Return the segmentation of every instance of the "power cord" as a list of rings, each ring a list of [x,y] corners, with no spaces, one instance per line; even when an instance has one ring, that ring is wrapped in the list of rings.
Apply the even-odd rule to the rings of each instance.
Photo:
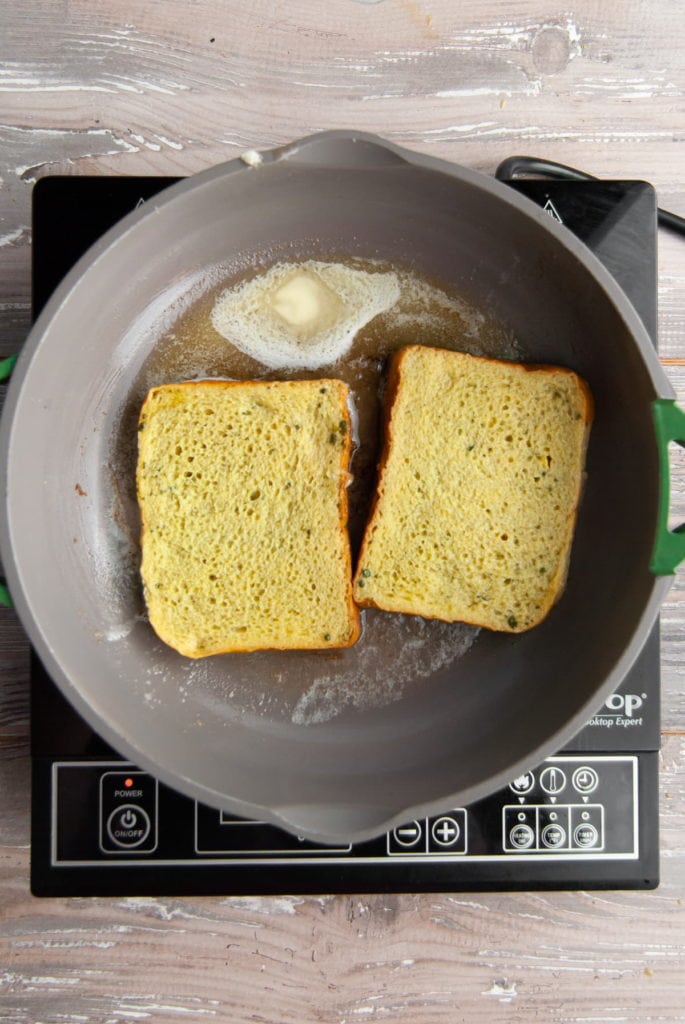
[[[541,158],[525,156],[512,156],[501,162],[496,169],[495,176],[500,181],[512,180],[523,175],[532,175],[574,181],[595,181],[600,180],[595,176],[560,163]],[[681,235],[685,235],[685,218],[658,207],[658,222],[660,226],[665,227]]]

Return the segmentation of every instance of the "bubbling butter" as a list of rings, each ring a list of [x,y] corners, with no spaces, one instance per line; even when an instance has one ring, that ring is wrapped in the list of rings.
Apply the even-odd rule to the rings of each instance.
[[[292,368],[315,369],[335,363],[348,352],[358,332],[377,316],[391,309],[400,298],[400,284],[397,274],[390,272],[370,272],[335,263],[307,261],[300,263],[278,263],[259,276],[222,292],[217,299],[211,313],[213,328],[242,352],[272,369]]]

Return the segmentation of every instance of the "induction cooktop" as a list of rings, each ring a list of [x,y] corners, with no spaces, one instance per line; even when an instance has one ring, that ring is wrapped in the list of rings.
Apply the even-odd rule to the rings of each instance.
[[[439,816],[409,822],[370,842],[336,847],[318,845],[261,822],[237,818],[183,796],[118,755],[77,715],[33,654],[31,686],[32,769],[31,886],[35,895],[251,894],[452,891],[499,889],[654,888],[658,883],[658,775],[660,671],[658,625],[625,681],[565,748],[490,797],[468,806],[448,808]],[[633,181],[512,181],[508,184],[528,196],[593,250],[629,296],[656,345],[656,198],[651,185]],[[60,280],[84,251],[117,220],[178,179],[163,177],[72,177],[43,177],[33,191],[33,313],[37,315]]]

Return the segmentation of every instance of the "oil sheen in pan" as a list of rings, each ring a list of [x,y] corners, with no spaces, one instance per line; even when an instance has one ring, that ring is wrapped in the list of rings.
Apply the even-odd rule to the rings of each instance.
[[[381,431],[384,367],[389,354],[403,345],[421,343],[500,358],[520,359],[517,343],[507,329],[448,288],[407,268],[349,258],[344,266],[368,274],[395,274],[400,296],[391,308],[375,317],[357,333],[345,355],[335,363],[312,370],[269,368],[240,350],[214,329],[211,312],[224,291],[269,270],[264,266],[226,270],[213,278],[204,292],[182,309],[172,325],[164,330],[139,373],[122,416],[113,463],[116,480],[133,482],[135,474],[135,439],[138,410],[149,388],[165,382],[212,377],[235,379],[297,379],[336,376],[350,386],[354,406],[357,443],[351,465],[353,479],[349,492],[349,526],[354,558],[359,545],[373,491]],[[354,647],[334,652],[260,652],[219,656],[195,662],[183,658],[181,689],[196,706],[221,704],[230,717],[257,715],[304,725],[327,721],[344,709],[380,707],[402,696],[409,685],[416,684],[457,661],[472,644],[479,630],[461,623],[450,624],[367,609],[363,614],[363,633]],[[131,537],[137,537],[135,491],[129,487],[127,494],[119,488],[120,523]],[[163,691],[169,682],[163,658],[158,673],[151,669],[147,701],[163,700]],[[138,611],[143,611],[142,592],[136,579]]]

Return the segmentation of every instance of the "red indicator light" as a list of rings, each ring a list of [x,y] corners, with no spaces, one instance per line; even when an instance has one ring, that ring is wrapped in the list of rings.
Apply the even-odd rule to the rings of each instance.
[[[129,777],[124,780],[124,786],[127,788],[131,788],[134,784],[134,780]]]

